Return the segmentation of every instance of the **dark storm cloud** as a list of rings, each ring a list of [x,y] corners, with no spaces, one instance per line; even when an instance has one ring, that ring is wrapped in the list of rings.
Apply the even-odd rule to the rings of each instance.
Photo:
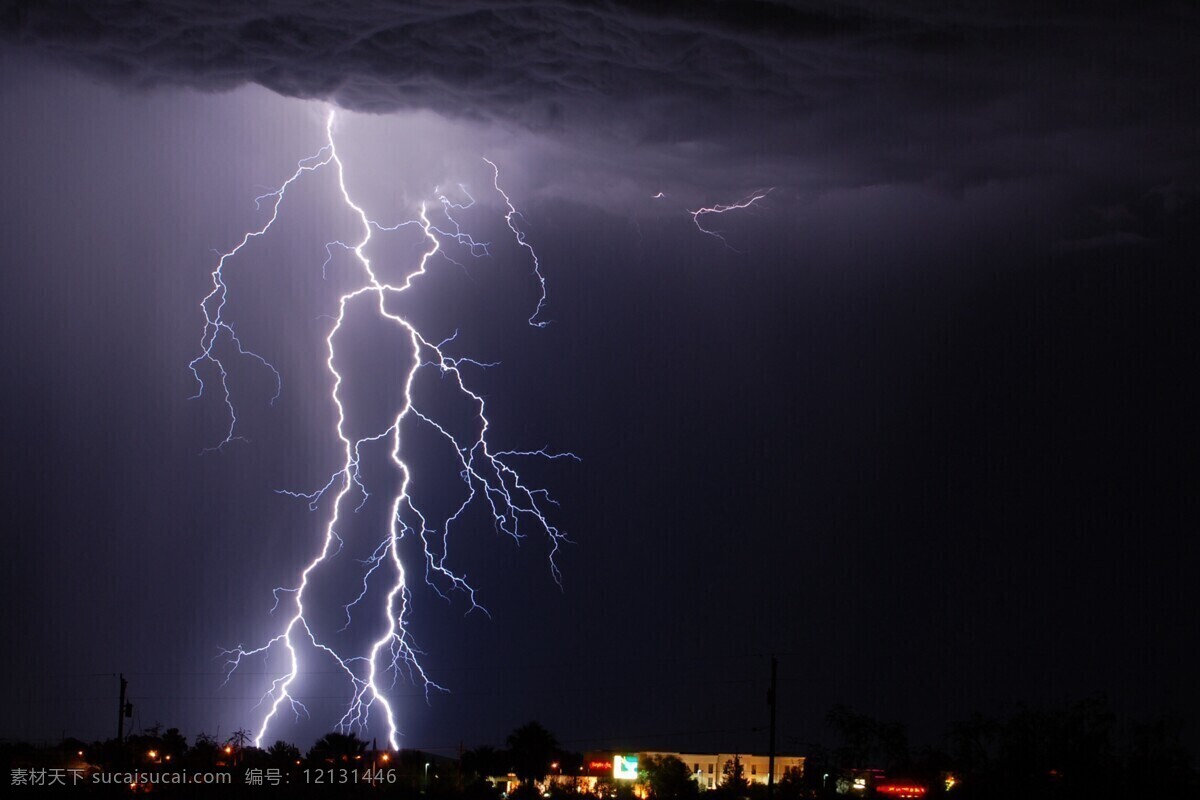
[[[935,3],[896,4],[551,2],[263,2],[219,5],[195,0],[88,3],[55,1],[1,3],[3,40],[49,54],[94,74],[137,87],[180,85],[218,91],[253,82],[287,96],[330,99],[348,108],[378,112],[421,107],[453,117],[496,121],[592,147],[651,150],[656,165],[673,164],[678,172],[718,162],[750,184],[760,179],[804,185],[867,185],[920,182],[959,187],[993,180],[1062,174],[1106,181],[1131,179],[1144,187],[1195,181],[1197,98],[1196,12],[1185,4],[1129,11],[1088,3],[1071,12],[1043,11],[1037,4],[1000,13],[975,2],[945,10]]]

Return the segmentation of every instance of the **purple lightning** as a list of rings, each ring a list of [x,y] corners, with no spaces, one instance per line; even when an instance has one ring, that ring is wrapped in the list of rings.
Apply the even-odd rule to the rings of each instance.
[[[704,227],[701,223],[701,218],[706,215],[713,214],[722,214],[732,211],[745,209],[755,204],[766,197],[775,187],[771,187],[758,193],[753,194],[745,200],[730,204],[716,204],[710,207],[702,207],[698,209],[687,211],[691,215],[696,228],[701,232],[719,239],[726,247],[737,252],[735,248],[729,245],[721,233]]]
[[[336,246],[354,256],[361,279],[357,286],[339,297],[337,313],[325,339],[331,398],[336,409],[334,432],[342,449],[342,463],[323,486],[311,492],[282,492],[306,500],[312,509],[328,508],[318,550],[299,575],[295,586],[274,589],[275,611],[282,605],[290,612],[276,635],[257,647],[225,649],[227,680],[245,659],[285,650],[287,668],[275,675],[257,707],[267,706],[254,740],[258,747],[285,706],[298,717],[309,712],[291,690],[306,658],[324,659],[342,673],[351,694],[338,726],[341,730],[366,729],[373,708],[383,716],[390,747],[399,747],[396,711],[386,695],[402,673],[429,692],[444,689],[432,680],[418,661],[420,651],[406,625],[413,609],[408,572],[400,556],[400,540],[415,536],[423,553],[424,581],[444,598],[446,591],[463,591],[472,609],[487,612],[477,601],[474,588],[447,564],[451,531],[473,504],[489,509],[497,529],[519,541],[532,532],[549,537],[550,567],[556,582],[562,579],[554,557],[567,536],[549,521],[544,508],[555,503],[546,490],[527,485],[513,465],[522,458],[577,459],[576,455],[546,450],[493,450],[488,437],[490,426],[483,397],[470,388],[461,368],[493,366],[445,352],[457,334],[436,343],[411,322],[388,308],[387,300],[410,290],[427,271],[434,255],[442,253],[442,241],[459,242],[474,256],[487,255],[487,246],[463,232],[454,215],[476,202],[462,186],[467,204],[454,203],[442,194],[436,197],[443,228],[432,223],[424,202],[416,218],[387,227],[374,220],[352,199],[334,137],[334,114],[331,110],[326,121],[326,143],[316,154],[298,162],[295,172],[277,189],[255,199],[257,207],[268,204],[269,220],[220,256],[212,274],[212,289],[200,304],[205,319],[199,354],[189,365],[198,385],[197,398],[207,390],[201,370],[217,375],[217,390],[230,419],[217,450],[241,438],[225,359],[237,354],[260,364],[274,375],[277,399],[281,385],[280,373],[266,359],[243,346],[234,326],[224,315],[228,293],[224,270],[252,239],[266,235],[278,218],[289,187],[308,174],[328,167],[335,171],[342,202],[362,227],[357,243],[329,242],[321,272],[325,272]],[[344,541],[337,531],[345,509],[352,503],[360,509],[369,497],[360,469],[363,448],[384,442],[399,479],[398,492],[390,498],[390,520],[369,557],[362,562],[361,591],[343,607],[347,628],[353,623],[353,610],[367,599],[370,587],[383,580],[386,591],[381,603],[386,621],[363,650],[343,653],[320,639],[306,618],[305,594],[313,575],[340,551]],[[387,427],[357,439],[349,436],[337,344],[340,331],[351,314],[373,313],[392,324],[411,350],[412,365],[405,376],[403,396]],[[466,497],[454,512],[434,520],[415,503],[408,490],[414,467],[401,458],[401,427],[406,424],[427,426],[453,455]],[[381,281],[365,251],[373,236],[409,227],[420,228],[428,245],[414,268],[397,285]],[[413,386],[427,374],[449,382],[473,410],[468,438],[452,432],[433,408],[421,408],[414,400]],[[518,245],[529,254],[541,294],[528,324],[542,328],[549,323],[538,319],[546,303],[546,283],[537,254],[516,221],[520,215],[501,186],[498,166],[484,158],[493,171],[492,185],[504,203],[504,218]]]

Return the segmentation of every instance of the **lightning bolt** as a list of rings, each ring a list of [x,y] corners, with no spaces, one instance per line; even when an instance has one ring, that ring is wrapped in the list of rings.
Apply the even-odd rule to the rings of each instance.
[[[721,232],[706,228],[701,224],[701,220],[704,216],[722,214],[751,207],[764,198],[775,188],[771,187],[759,193],[753,194],[744,200],[730,204],[716,204],[710,207],[702,207],[698,209],[687,211],[691,216],[696,227],[703,233],[718,239],[729,249],[739,252],[728,243]]]
[[[422,203],[417,218],[386,226],[371,218],[352,197],[334,135],[335,113],[327,115],[325,143],[317,153],[298,162],[293,174],[278,188],[256,198],[256,207],[270,210],[265,225],[247,232],[234,247],[220,255],[212,274],[212,289],[199,304],[204,318],[199,354],[188,365],[197,383],[197,398],[214,387],[228,413],[228,424],[216,450],[242,439],[225,359],[236,357],[252,360],[273,375],[278,399],[282,384],[280,373],[266,358],[246,348],[225,312],[229,290],[225,277],[227,267],[250,241],[266,235],[279,217],[289,187],[317,170],[334,170],[341,202],[352,214],[361,232],[356,241],[326,243],[323,275],[337,248],[352,255],[359,279],[355,287],[341,295],[325,341],[331,400],[336,411],[334,430],[343,458],[324,485],[311,492],[281,492],[305,500],[313,511],[327,509],[319,547],[293,586],[275,588],[273,613],[282,606],[289,611],[278,633],[258,646],[223,649],[227,682],[246,659],[282,651],[287,668],[275,674],[256,708],[266,708],[253,743],[260,747],[271,725],[287,710],[298,718],[310,712],[293,690],[309,652],[334,666],[334,673],[343,675],[350,700],[336,726],[343,731],[366,729],[375,711],[382,716],[391,748],[400,747],[396,709],[387,696],[401,674],[423,687],[427,702],[431,691],[445,691],[420,666],[421,651],[407,628],[413,605],[409,571],[401,558],[400,542],[407,537],[415,539],[421,549],[423,580],[443,598],[456,591],[464,593],[472,611],[487,613],[465,575],[456,573],[448,563],[450,538],[470,507],[481,506],[490,512],[496,529],[518,541],[531,534],[548,536],[550,569],[561,587],[561,574],[554,558],[568,537],[549,521],[545,508],[556,504],[547,491],[525,483],[515,465],[527,458],[579,460],[574,454],[546,450],[496,450],[489,441],[490,426],[484,397],[472,389],[463,370],[495,366],[449,353],[457,333],[438,342],[389,307],[389,301],[413,289],[439,253],[447,259],[442,242],[456,242],[476,257],[488,255],[488,246],[465,233],[454,216],[476,202],[464,187],[459,187],[468,202],[460,204],[439,193],[434,209],[439,221],[431,221],[429,204]],[[337,530],[349,506],[361,509],[370,496],[360,470],[365,449],[383,445],[400,481],[390,501],[389,521],[368,558],[362,561],[360,592],[344,605],[346,629],[353,623],[353,610],[370,600],[372,587],[382,584],[381,608],[385,621],[366,646],[347,653],[320,637],[306,616],[306,593],[315,575],[340,552],[344,543]],[[357,438],[349,434],[344,375],[339,367],[338,338],[351,315],[371,313],[390,323],[411,354],[411,366],[404,377],[402,395],[387,427]],[[464,498],[453,512],[437,520],[420,508],[409,492],[414,466],[401,457],[402,428],[425,425],[453,456]],[[373,238],[403,228],[418,228],[427,243],[417,264],[397,284],[381,280],[366,251]],[[500,185],[500,170],[494,162],[484,159],[493,172],[492,187],[503,201],[505,225],[531,259],[540,294],[528,324],[545,328],[546,283],[536,251],[526,240],[521,215]],[[468,425],[453,425],[414,400],[414,387],[427,376],[449,382],[471,410]]]

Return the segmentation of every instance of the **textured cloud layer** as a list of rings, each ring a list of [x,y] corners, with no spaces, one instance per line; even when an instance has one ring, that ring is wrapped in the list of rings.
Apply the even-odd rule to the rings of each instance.
[[[971,2],[946,12],[937,2],[897,4],[745,2],[515,2],[472,0],[454,3],[311,0],[225,4],[187,0],[148,2],[0,1],[0,35],[6,43],[36,50],[100,76],[136,86],[182,85],[218,91],[253,82],[288,96],[330,99],[348,108],[380,112],[413,108],[513,125],[595,148],[651,148],[660,163],[720,162],[748,176],[778,176],[796,183],[859,185],[916,181],[958,186],[991,180],[1067,172],[1107,180],[1125,177],[1152,184],[1194,175],[1197,151],[1196,12],[1183,4],[1127,12],[1090,2],[1069,13],[1040,11],[1039,4],[1000,13]]]

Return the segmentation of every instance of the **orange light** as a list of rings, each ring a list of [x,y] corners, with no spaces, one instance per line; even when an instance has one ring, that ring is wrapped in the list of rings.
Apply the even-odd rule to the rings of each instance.
[[[83,757],[84,753],[84,751],[83,750],[80,750],[76,752],[78,757]]]
[[[382,761],[386,763],[390,760],[390,754],[386,753],[383,753],[380,757]]]
[[[169,753],[165,756],[165,760],[167,761],[170,761],[172,757]]]
[[[230,745],[226,745],[224,749],[224,753],[228,754],[232,753],[232,748]]]

